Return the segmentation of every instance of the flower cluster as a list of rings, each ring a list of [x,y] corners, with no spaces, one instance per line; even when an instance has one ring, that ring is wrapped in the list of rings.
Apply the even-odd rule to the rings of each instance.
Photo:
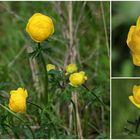
[[[77,66],[75,65],[77,64],[68,64],[70,65],[66,66],[66,70],[64,71],[66,71],[65,76],[68,76],[69,74],[69,84],[74,87],[77,87],[83,84],[84,84],[87,79],[87,76],[86,76],[84,71],[77,72],[78,70]],[[48,71],[57,69],[56,68],[55,65],[51,64],[47,64],[46,66],[46,70]]]
[[[132,56],[134,65],[139,66],[140,66],[140,16],[137,21],[136,26],[132,25],[129,30],[127,38],[127,44],[131,51]]]
[[[77,72],[78,68],[77,68],[76,64],[69,64],[66,68],[66,75],[70,74],[69,79],[70,83],[69,84],[75,87],[77,87],[83,84],[84,84],[87,79],[87,76],[85,76],[85,72],[83,71]]]
[[[29,20],[26,27],[26,30],[29,35],[35,42],[40,43],[44,41],[50,37],[54,32],[54,27],[52,19],[49,17],[40,13],[35,13]],[[27,90],[22,88],[18,88],[17,90],[13,90],[10,92],[9,107],[13,112],[25,112],[26,110],[26,99],[28,96]],[[64,74],[65,72],[64,76],[69,76],[69,84],[74,87],[77,87],[83,84],[84,84],[87,79],[87,77],[84,71],[82,71],[78,72],[78,68],[77,68],[76,64],[69,64],[66,68]],[[56,66],[52,64],[47,64],[46,67],[46,71],[48,72],[52,70],[56,70]]]

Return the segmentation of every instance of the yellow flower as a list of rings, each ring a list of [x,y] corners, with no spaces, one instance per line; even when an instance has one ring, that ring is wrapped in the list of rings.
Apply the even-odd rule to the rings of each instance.
[[[136,107],[140,108],[140,86],[136,86],[136,84],[133,88],[133,95],[128,97],[130,98],[129,99]]]
[[[49,37],[54,33],[54,27],[52,19],[49,17],[40,13],[35,13],[28,21],[27,25],[26,26],[26,31],[35,42],[39,43],[45,40]]]
[[[139,16],[135,27],[133,24],[130,28],[129,32],[128,33],[127,40],[127,44],[131,51],[134,65],[139,66],[140,66],[140,18]]]
[[[85,80],[87,80],[87,76],[85,76],[85,72],[81,71],[81,72],[74,73],[70,75],[69,79],[70,81],[70,85],[74,86],[75,87],[79,86],[85,83]]]
[[[55,65],[51,64],[47,64],[46,67],[47,71],[54,70],[56,69]]]
[[[77,68],[78,69],[76,65],[77,64],[69,64],[66,68],[66,75],[69,74],[76,72],[77,72]]]
[[[22,88],[17,88],[19,89],[15,90],[10,91],[10,93],[9,106],[10,110],[12,110],[14,112],[21,112],[19,113],[24,112],[26,111],[26,99],[28,95],[27,90],[26,90]]]

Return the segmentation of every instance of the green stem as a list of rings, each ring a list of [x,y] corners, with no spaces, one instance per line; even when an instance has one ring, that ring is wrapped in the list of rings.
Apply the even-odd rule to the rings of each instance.
[[[104,29],[106,41],[107,50],[108,54],[108,56],[110,56],[109,51],[109,49],[108,36],[106,23],[104,10],[103,3],[104,2],[100,1],[100,4],[102,17]]]
[[[87,90],[94,96],[95,96],[96,99],[105,107],[105,106],[104,102],[100,100],[98,96],[92,91],[90,91],[90,90],[87,86],[83,84],[82,86]]]
[[[77,119],[76,112],[77,114],[76,109],[76,108],[75,104],[71,98],[71,102],[73,106],[74,110],[75,123],[76,131],[77,139],[78,137],[78,132],[77,123]]]
[[[38,105],[34,103],[32,103],[32,102],[27,100],[27,104],[28,103],[35,106],[41,110],[43,110],[43,108]]]
[[[1,104],[0,103],[0,107],[4,109],[10,113],[18,119],[24,123],[31,132],[33,137],[34,139],[35,137],[35,136],[32,130],[29,125],[25,123],[25,121],[13,112],[8,109],[8,108]]]
[[[136,121],[136,125],[135,132],[138,133],[138,131],[140,124],[140,115]]]
[[[41,50],[39,55],[42,63],[43,69],[45,76],[45,80],[44,78],[45,82],[45,86],[44,84],[45,92],[43,98],[45,104],[48,104],[48,74],[46,69],[46,65],[43,55],[42,51]],[[38,48],[41,49],[41,46],[39,42],[38,44]]]
[[[46,119],[47,117],[54,129],[54,133],[55,131],[56,138],[58,138],[57,130],[54,123],[52,121],[48,113],[46,112],[44,113],[46,117]],[[38,108],[42,111],[43,111],[43,108],[36,104],[29,101],[26,101],[30,104],[33,105]]]
[[[54,123],[52,121],[49,114],[46,112],[45,113],[46,119],[47,117],[54,129],[55,134],[57,139],[58,139],[58,135],[57,130]]]

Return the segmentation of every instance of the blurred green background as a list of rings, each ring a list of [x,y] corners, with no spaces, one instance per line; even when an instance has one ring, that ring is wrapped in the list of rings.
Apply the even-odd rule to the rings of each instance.
[[[138,16],[140,16],[140,2],[132,1],[120,1],[118,2],[116,1],[112,2],[112,76],[118,76],[116,77],[122,76],[120,77],[126,76],[124,77],[140,76],[140,68],[132,64],[132,58],[130,53],[130,50],[127,45],[126,42],[128,32],[131,25],[135,25],[137,20]]]
[[[139,135],[133,134],[131,134],[131,135],[126,132],[124,128],[126,127],[130,129],[130,128],[134,130],[134,129],[130,127],[130,126],[127,122],[127,120],[132,121],[136,120],[140,114],[140,109],[133,105],[129,99],[128,98],[131,94],[132,96],[133,86],[136,85],[140,85],[140,80],[138,79],[113,79],[112,82],[112,138],[116,138],[115,139],[119,138],[123,139],[124,138],[128,139],[131,138],[139,138],[140,136],[140,132]]]
[[[36,103],[41,104],[40,98],[41,84],[38,79],[38,74],[34,65],[34,61],[30,59],[27,52],[31,52],[35,43],[30,38],[25,31],[25,29],[28,19],[36,12],[40,12],[49,16],[52,17],[55,28],[55,33],[49,40],[48,44],[51,48],[51,52],[43,54],[47,63],[51,63],[56,64],[57,68],[64,67],[64,63],[66,56],[69,43],[68,35],[69,31],[68,24],[68,2],[51,2],[47,1],[42,2],[36,1],[31,2],[23,1],[19,2],[9,1],[0,2],[0,95],[3,96],[9,97],[9,90],[16,89],[19,87],[25,87],[28,91],[30,100]],[[78,28],[77,33],[74,37],[74,41],[77,52],[76,63],[80,69],[86,72],[88,79],[86,85],[92,90],[103,100],[105,104],[105,108],[94,99],[83,89],[79,89],[78,102],[79,112],[82,126],[83,136],[85,138],[109,138],[110,132],[109,128],[110,120],[110,100],[109,81],[110,83],[109,74],[109,60],[107,42],[109,37],[110,17],[110,2],[72,2],[73,12],[73,29],[75,30],[78,21]],[[67,89],[62,94],[56,87],[50,86],[49,93],[51,102],[58,115],[51,115],[59,134],[59,138],[76,138],[74,129],[68,135],[68,111],[67,111],[70,98],[70,94]],[[29,132],[21,122],[15,119],[7,112],[0,109],[0,138],[32,138]],[[46,127],[49,127],[48,121],[40,117],[40,112],[34,107],[28,104],[27,109],[27,114],[22,116],[26,121],[27,119],[29,125],[35,127],[34,133],[36,138],[48,138],[48,133],[46,133]],[[0,102],[6,106],[7,106],[9,100],[4,100],[0,96]],[[105,33],[103,18],[103,14],[106,25],[106,38]],[[55,138],[55,135],[50,137]],[[8,124],[11,127],[7,127]],[[60,108],[58,109],[58,104]]]

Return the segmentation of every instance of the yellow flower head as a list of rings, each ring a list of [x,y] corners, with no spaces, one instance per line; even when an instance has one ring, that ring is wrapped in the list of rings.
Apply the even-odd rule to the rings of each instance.
[[[51,64],[47,64],[46,67],[47,71],[54,70],[56,69],[55,65]]]
[[[26,26],[26,31],[35,42],[39,43],[45,40],[51,36],[54,32],[54,27],[52,19],[49,17],[40,13],[35,13],[28,21],[27,25]]]
[[[85,83],[85,80],[87,80],[87,76],[85,76],[85,72],[81,71],[81,72],[74,73],[70,75],[69,79],[70,81],[70,85],[74,86],[75,87],[79,86]]]
[[[139,16],[136,24],[136,26],[132,25],[129,30],[127,38],[127,44],[131,51],[134,65],[139,66],[140,66],[140,18]]]
[[[133,88],[133,95],[128,97],[130,98],[129,99],[136,107],[140,108],[140,86],[136,86],[136,84]]]
[[[66,68],[66,75],[69,74],[76,72],[77,72],[77,68],[78,69],[76,65],[77,64],[69,64]]]
[[[26,99],[28,95],[27,90],[26,90],[22,88],[17,88],[19,89],[15,90],[10,91],[10,93],[9,106],[10,110],[12,110],[14,112],[21,112],[19,113],[24,112],[26,111]]]

